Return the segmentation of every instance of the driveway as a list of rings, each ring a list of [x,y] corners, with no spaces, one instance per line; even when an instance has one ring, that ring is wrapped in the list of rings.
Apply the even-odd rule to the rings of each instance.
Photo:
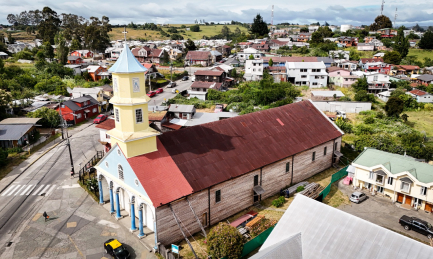
[[[389,198],[380,196],[372,196],[368,191],[364,190],[363,191],[369,198],[359,204],[352,203],[348,205],[343,205],[337,208],[346,212],[381,226],[413,238],[428,244],[429,241],[427,237],[414,231],[406,231],[398,222],[401,216],[405,215],[422,219],[430,223],[433,223],[433,215],[422,210],[417,211],[400,208],[398,203],[393,204]],[[339,190],[348,196],[354,192],[353,186],[344,185],[342,180],[338,182]]]

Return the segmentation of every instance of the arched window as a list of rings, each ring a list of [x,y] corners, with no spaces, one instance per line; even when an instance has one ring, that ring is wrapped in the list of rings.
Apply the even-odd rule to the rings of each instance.
[[[118,168],[118,176],[120,180],[124,180],[123,168],[119,163]]]

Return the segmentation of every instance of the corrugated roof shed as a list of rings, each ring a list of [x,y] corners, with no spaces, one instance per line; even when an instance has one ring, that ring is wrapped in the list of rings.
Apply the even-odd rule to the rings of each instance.
[[[16,124],[14,125],[25,124],[32,124],[32,125],[37,123],[41,118],[28,118],[25,117],[21,118],[8,118],[1,121],[0,120],[0,125],[3,124],[7,124],[11,125]]]
[[[422,259],[433,258],[433,248],[427,245],[384,228],[362,219],[302,195],[297,195],[274,229],[260,249],[258,255],[267,251],[272,246],[276,249],[284,249],[284,246],[274,246],[274,245],[301,232],[302,239],[302,259],[328,259],[371,258],[391,259],[400,258],[413,258]]]
[[[33,124],[23,124],[19,125],[7,124],[0,124],[0,140],[17,140],[21,138],[29,129],[33,127]]]
[[[304,101],[275,108],[214,122],[165,133],[158,137],[195,192],[219,183],[244,174],[282,159],[342,136],[341,131],[321,112],[309,101]]]

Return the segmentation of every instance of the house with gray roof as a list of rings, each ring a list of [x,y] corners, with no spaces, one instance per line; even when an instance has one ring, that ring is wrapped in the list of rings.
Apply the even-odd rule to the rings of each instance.
[[[417,159],[404,155],[395,154],[371,148],[366,148],[352,163],[348,168],[349,176],[353,178],[353,186],[373,193],[381,196],[388,197],[390,201],[399,203],[404,205],[410,209],[412,207],[424,210],[428,212],[433,212],[433,166]]]
[[[11,148],[16,147],[23,146],[27,145],[36,132],[36,126],[41,126],[36,124],[41,118],[8,118],[0,121],[0,148]]]

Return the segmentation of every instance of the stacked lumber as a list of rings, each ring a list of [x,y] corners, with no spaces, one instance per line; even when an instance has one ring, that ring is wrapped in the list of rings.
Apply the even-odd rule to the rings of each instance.
[[[252,228],[261,221],[264,217],[263,215],[259,215],[257,216],[252,220],[246,224],[246,227],[251,228]]]
[[[307,185],[304,190],[298,193],[313,199],[316,199],[323,190],[325,188],[316,183],[311,183]]]

